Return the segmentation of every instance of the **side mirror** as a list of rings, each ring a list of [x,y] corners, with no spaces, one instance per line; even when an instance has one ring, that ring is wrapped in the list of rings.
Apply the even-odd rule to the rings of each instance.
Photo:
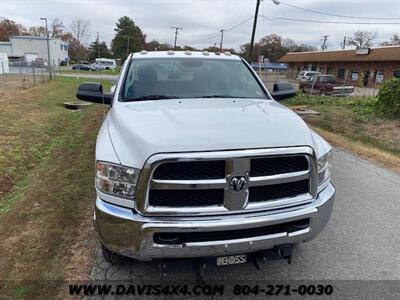
[[[76,97],[81,100],[97,103],[106,104],[110,105],[112,101],[113,95],[113,93],[103,93],[103,89],[102,84],[98,83],[87,82],[79,85],[76,93]]]
[[[290,83],[286,82],[281,82],[283,83],[275,83],[273,87],[273,91],[271,94],[271,95],[274,99],[274,100],[278,101],[289,98],[293,97],[297,94],[296,93],[294,86]]]

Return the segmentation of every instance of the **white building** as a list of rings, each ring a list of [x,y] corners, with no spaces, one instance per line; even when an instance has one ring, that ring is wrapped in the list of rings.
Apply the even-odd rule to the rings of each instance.
[[[31,63],[37,58],[43,59],[47,65],[48,59],[47,42],[46,37],[24,36],[13,36],[9,38],[9,42],[0,42],[0,52],[6,52],[9,58],[23,58],[27,63]],[[69,59],[68,51],[69,45],[60,39],[58,38],[50,38],[49,41],[50,57],[50,61],[51,65],[59,66],[61,62],[68,63]]]

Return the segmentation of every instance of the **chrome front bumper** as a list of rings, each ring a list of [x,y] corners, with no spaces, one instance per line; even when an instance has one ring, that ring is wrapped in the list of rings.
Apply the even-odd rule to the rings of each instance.
[[[159,258],[204,257],[255,252],[272,248],[277,245],[298,243],[311,240],[319,234],[327,223],[331,215],[335,194],[335,188],[330,183],[317,197],[313,202],[302,206],[271,211],[220,216],[184,217],[145,217],[129,209],[110,204],[97,197],[96,201],[94,219],[95,226],[101,241],[105,247],[121,255],[144,261]],[[309,218],[309,227],[290,233],[286,232],[241,239],[185,243],[181,245],[167,245],[156,244],[153,240],[154,233],[165,232],[192,232],[225,231],[260,227],[294,221]]]

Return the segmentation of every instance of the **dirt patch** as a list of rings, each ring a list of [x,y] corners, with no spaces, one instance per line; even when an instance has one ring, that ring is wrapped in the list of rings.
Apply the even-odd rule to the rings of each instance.
[[[65,267],[63,276],[65,280],[88,280],[89,272],[93,264],[93,257],[96,246],[96,242],[95,233],[93,225],[92,213],[92,206],[87,212],[83,217],[81,222],[78,227],[78,234],[75,238],[75,243],[67,249],[66,254],[62,259],[62,263]]]
[[[12,190],[13,186],[14,186],[14,182],[9,175],[0,173],[0,202],[5,195],[7,193]]]

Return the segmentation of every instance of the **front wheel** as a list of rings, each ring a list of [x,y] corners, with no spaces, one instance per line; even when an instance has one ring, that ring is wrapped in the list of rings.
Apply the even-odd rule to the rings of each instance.
[[[102,244],[101,246],[102,248],[102,252],[104,259],[107,263],[113,264],[117,264],[121,262],[122,262],[122,256],[119,255],[112,251],[107,248]]]

